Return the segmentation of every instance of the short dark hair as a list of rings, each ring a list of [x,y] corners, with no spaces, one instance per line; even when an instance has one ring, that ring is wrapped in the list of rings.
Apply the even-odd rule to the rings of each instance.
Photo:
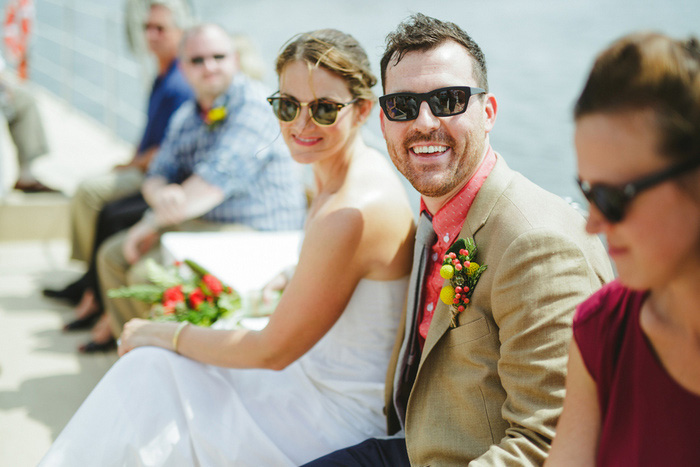
[[[472,57],[475,63],[474,72],[477,85],[488,92],[488,87],[486,61],[483,52],[476,42],[464,31],[458,26],[451,22],[446,22],[418,13],[401,22],[395,31],[388,34],[386,40],[386,48],[380,63],[382,85],[385,90],[386,83],[386,71],[390,61],[394,59],[394,64],[398,64],[406,53],[414,51],[427,51],[435,48],[450,40],[462,45]]]
[[[653,110],[660,139],[659,152],[675,159],[700,158],[700,44],[694,36],[684,40],[676,40],[663,34],[650,32],[638,32],[623,37],[612,44],[597,57],[583,90],[575,106],[574,116],[577,120],[587,115],[598,113],[610,114],[629,111]]]

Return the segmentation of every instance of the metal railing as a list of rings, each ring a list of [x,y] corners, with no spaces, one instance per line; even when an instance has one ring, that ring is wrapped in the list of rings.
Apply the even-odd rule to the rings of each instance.
[[[63,99],[71,106],[82,111],[105,125],[117,136],[128,141],[137,142],[145,119],[144,108],[146,90],[145,86],[147,73],[143,65],[138,63],[127,49],[122,3],[110,0],[35,0],[36,16],[33,37],[29,55],[31,79]]]

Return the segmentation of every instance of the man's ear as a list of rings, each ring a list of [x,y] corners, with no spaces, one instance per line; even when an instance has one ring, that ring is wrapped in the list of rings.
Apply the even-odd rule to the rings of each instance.
[[[379,113],[380,123],[380,128],[382,132],[382,134],[385,140],[386,140],[385,127],[386,121],[386,117],[383,111],[380,107]]]
[[[497,113],[498,105],[496,99],[494,95],[488,92],[485,97],[484,107],[485,117],[486,118],[485,125],[485,130],[487,134],[492,130],[495,125]]]

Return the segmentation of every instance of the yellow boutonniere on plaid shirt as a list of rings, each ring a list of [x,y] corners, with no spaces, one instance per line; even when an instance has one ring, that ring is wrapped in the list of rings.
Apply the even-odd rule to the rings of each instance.
[[[446,285],[441,289],[440,298],[445,304],[449,305],[452,313],[450,328],[457,328],[457,315],[465,310],[470,301],[471,296],[482,273],[487,269],[487,265],[480,265],[474,261],[477,251],[476,244],[472,238],[460,238],[449,248],[443,258],[443,265],[440,270],[441,277],[450,281],[450,285]]]
[[[227,109],[223,106],[219,106],[211,109],[205,114],[204,121],[208,127],[213,129],[225,119],[227,115]]]

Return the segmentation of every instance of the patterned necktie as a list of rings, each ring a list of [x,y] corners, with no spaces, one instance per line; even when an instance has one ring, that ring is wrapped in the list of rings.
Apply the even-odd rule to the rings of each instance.
[[[395,407],[402,429],[404,426],[407,402],[417,371],[420,358],[420,349],[418,341],[418,309],[421,305],[423,294],[423,286],[425,279],[430,250],[436,239],[431,220],[426,213],[422,212],[419,219],[414,248],[413,265],[409,284],[407,306],[406,326],[394,380],[394,390],[393,394]]]

